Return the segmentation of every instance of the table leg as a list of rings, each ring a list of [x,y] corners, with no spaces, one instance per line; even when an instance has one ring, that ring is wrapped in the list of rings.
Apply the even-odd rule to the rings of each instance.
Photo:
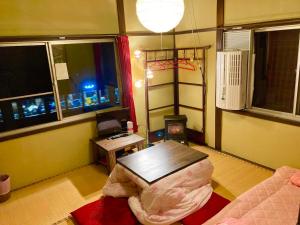
[[[97,163],[99,159],[99,151],[98,147],[95,143],[94,141],[90,140],[90,142],[92,149],[93,158],[93,162],[96,162]]]
[[[107,160],[109,172],[111,172],[113,169],[116,163],[116,156],[115,151],[108,151],[107,156],[108,154],[108,158]]]
[[[143,146],[144,142],[143,141],[138,143],[137,142],[137,147],[138,151],[139,151],[143,149]]]

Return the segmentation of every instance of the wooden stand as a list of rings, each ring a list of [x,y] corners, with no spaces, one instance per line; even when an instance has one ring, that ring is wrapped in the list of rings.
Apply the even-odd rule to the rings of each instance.
[[[106,166],[109,172],[111,172],[114,167],[116,163],[116,152],[123,150],[126,148],[131,147],[135,147],[139,150],[138,151],[143,149],[144,147],[144,138],[134,134],[131,135],[114,139],[105,139],[99,140],[91,139],[91,143],[92,143],[95,160],[100,163]],[[104,153],[106,161],[106,164],[105,162],[101,160],[101,153]]]

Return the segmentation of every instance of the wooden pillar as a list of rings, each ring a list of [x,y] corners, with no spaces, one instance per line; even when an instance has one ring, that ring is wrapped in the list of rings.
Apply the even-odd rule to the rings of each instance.
[[[174,85],[174,114],[177,115],[179,114],[179,86],[178,69],[178,50],[176,50],[176,41],[175,30],[174,28],[173,38],[174,50],[173,54],[174,60],[173,62],[175,66],[174,69],[173,77]]]
[[[222,51],[223,49],[223,29],[222,29],[224,26],[224,1],[226,0],[217,0],[217,29],[216,46],[216,50],[218,51]],[[222,110],[219,108],[215,107],[215,148],[216,150],[220,150],[222,149],[221,145],[222,137]],[[217,89],[217,84],[216,87]]]
[[[126,34],[126,29],[125,16],[124,5],[124,1],[122,0],[116,0],[117,6],[118,23],[119,29],[119,34],[124,35]]]

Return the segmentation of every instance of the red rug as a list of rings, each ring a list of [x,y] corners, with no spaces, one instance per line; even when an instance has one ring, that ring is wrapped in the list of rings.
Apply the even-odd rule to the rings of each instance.
[[[213,192],[211,197],[209,200],[204,206],[194,213],[186,217],[182,220],[182,223],[185,225],[200,225],[212,217],[224,208],[226,205],[230,203],[230,201],[217,194]]]
[[[122,198],[104,197],[99,200],[88,204],[78,209],[71,213],[78,225],[136,225],[137,221],[135,217],[131,211],[129,207],[127,198]]]
[[[78,209],[71,213],[78,225],[134,225],[138,224],[137,220],[131,211],[129,207],[127,198],[122,198],[104,197],[99,200],[88,204]],[[219,212],[222,208],[226,206],[230,201],[217,194],[213,192],[211,197],[207,203],[199,210],[183,219],[182,222],[185,225],[199,225],[203,223]]]

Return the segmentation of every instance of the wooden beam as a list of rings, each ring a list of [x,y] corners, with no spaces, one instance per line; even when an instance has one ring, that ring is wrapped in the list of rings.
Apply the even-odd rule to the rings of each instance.
[[[220,151],[222,148],[221,144],[222,138],[222,110],[216,107],[215,108],[215,149]],[[217,0],[217,28],[221,28],[224,27],[224,0]],[[217,51],[221,51],[223,48],[223,29],[217,29],[217,35],[216,40],[217,38],[216,49]],[[215,88],[217,88],[217,85],[215,85]]]
[[[169,104],[171,105],[167,105],[163,106],[150,109],[147,111],[153,111],[161,109],[168,108],[174,106],[174,104]]]
[[[187,30],[177,31],[176,30],[175,35],[189,34],[196,33],[206,32],[215,31],[218,29],[215,27],[210,27],[208,28],[203,28],[191,30]]]
[[[161,33],[156,33],[149,31],[131,31],[127,32],[127,35],[130,36],[161,36]],[[165,36],[170,35],[174,35],[174,33],[172,32],[166,32],[162,34]]]
[[[176,66],[175,67],[173,71],[174,90],[174,113],[175,115],[179,115],[179,78],[178,67]],[[173,65],[177,65],[178,61],[178,50],[176,48],[176,37],[177,36],[173,35],[173,40],[174,54],[173,52],[174,59],[173,63],[175,64]],[[175,32],[175,29],[172,31]]]
[[[182,104],[179,104],[179,107],[181,107],[194,110],[199,111],[203,111],[201,112],[205,111],[201,108],[194,107]]]
[[[238,26],[238,28],[247,29],[255,29],[267,27],[279,26],[298,25],[300,22],[300,18],[295,18],[291,19],[287,19],[275,20],[259,22],[252,23],[238,24],[227,26],[223,26],[223,29],[226,30],[236,29]]]
[[[126,27],[125,18],[124,1],[122,0],[116,0],[117,6],[118,23],[119,29],[119,34],[124,35],[126,34]]]
[[[217,28],[225,26],[224,25],[224,0],[217,0],[217,19],[216,17],[217,24]]]
[[[114,38],[119,35],[117,34],[91,34],[83,35],[78,34],[74,35],[46,35],[26,36],[1,36],[0,38],[0,42],[26,42],[39,41],[49,41],[68,40],[72,40],[91,39],[101,39],[110,38]]]

